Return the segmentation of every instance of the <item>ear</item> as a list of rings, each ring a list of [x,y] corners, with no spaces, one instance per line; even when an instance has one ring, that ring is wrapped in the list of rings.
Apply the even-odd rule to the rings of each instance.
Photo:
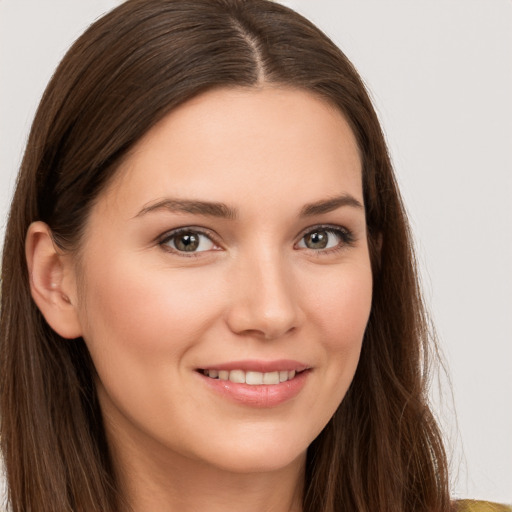
[[[82,336],[82,331],[77,310],[77,296],[75,272],[71,255],[65,253],[56,247],[49,226],[42,222],[34,222],[29,227],[26,238],[25,249],[31,293],[32,297],[51,328],[64,338],[72,339]]]

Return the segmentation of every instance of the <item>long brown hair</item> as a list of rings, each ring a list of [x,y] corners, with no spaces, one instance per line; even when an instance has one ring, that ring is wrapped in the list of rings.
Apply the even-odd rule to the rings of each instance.
[[[94,369],[83,340],[63,340],[48,326],[31,298],[24,252],[25,235],[31,222],[41,219],[51,227],[56,243],[66,250],[76,250],[92,204],[131,147],[169,111],[201,92],[215,87],[238,86],[253,87],[267,82],[306,89],[328,100],[343,113],[355,133],[363,163],[363,188],[374,279],[373,302],[357,372],[344,400],[326,427],[309,448],[303,502],[305,512],[359,511],[364,512],[442,512],[449,509],[447,466],[439,432],[428,406],[427,390],[430,356],[435,345],[430,338],[420,294],[408,225],[379,123],[361,79],[347,58],[322,32],[292,10],[267,0],[129,0],[92,25],[68,51],[44,93],[29,137],[6,230],[1,279],[1,344],[0,348],[1,440],[13,512],[43,511],[114,512],[120,508],[120,498],[93,382]]]

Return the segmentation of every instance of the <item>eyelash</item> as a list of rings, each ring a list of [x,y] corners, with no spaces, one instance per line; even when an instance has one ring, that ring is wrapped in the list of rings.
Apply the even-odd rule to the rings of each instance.
[[[196,234],[201,235],[209,239],[215,246],[219,245],[212,233],[197,227],[191,226],[181,228],[178,228],[164,234],[158,241],[158,245],[167,251],[182,257],[200,257],[202,253],[207,251],[190,252],[180,251],[166,244],[184,234]]]
[[[354,245],[355,239],[354,234],[346,227],[330,225],[318,225],[311,228],[309,228],[300,235],[300,242],[308,235],[320,232],[325,232],[337,236],[340,241],[334,247],[318,250],[306,248],[318,257],[320,257],[324,255],[336,253]]]
[[[323,255],[335,253],[353,245],[355,241],[355,237],[351,231],[345,227],[329,225],[318,225],[309,228],[301,234],[300,239],[301,242],[307,235],[311,235],[317,232],[326,232],[339,238],[340,242],[333,247],[329,248],[316,250],[305,247],[306,250],[310,251],[320,258]],[[164,250],[183,257],[200,257],[203,252],[210,252],[208,251],[195,251],[187,252],[178,250],[169,246],[169,242],[183,234],[196,234],[201,235],[209,239],[215,246],[220,245],[216,242],[216,238],[210,232],[194,226],[186,226],[188,227],[178,228],[166,233],[159,238],[157,242]]]

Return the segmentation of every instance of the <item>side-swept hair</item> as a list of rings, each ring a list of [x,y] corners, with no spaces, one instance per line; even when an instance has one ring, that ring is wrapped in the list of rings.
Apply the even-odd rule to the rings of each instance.
[[[340,407],[308,451],[304,500],[304,512],[446,512],[449,508],[447,466],[440,434],[427,403],[429,356],[435,346],[429,334],[419,289],[410,233],[380,125],[362,81],[348,59],[321,31],[292,10],[267,0],[129,0],[93,24],[70,48],[46,89],[35,118],[20,171],[6,231],[1,278],[0,359],[1,446],[5,460],[12,512],[118,512],[122,500],[106,439],[94,384],[94,368],[82,338],[69,341],[58,336],[46,323],[31,297],[24,251],[25,236],[31,221],[42,220],[51,227],[56,243],[66,250],[77,250],[91,206],[116,171],[123,156],[156,123],[177,106],[207,90],[220,87],[257,87],[267,84],[280,84],[310,91],[334,105],[348,120],[357,140],[363,163],[363,188],[374,283],[372,308],[355,377]]]

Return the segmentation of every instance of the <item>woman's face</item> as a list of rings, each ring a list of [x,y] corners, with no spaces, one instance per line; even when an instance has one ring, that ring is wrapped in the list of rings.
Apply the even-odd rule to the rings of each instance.
[[[95,203],[88,221],[80,257],[78,303],[80,326],[98,373],[98,391],[108,433],[116,449],[163,458],[176,457],[237,472],[274,470],[298,461],[340,404],[355,373],[371,303],[372,279],[366,235],[360,159],[353,133],[339,112],[310,93],[294,89],[266,87],[259,89],[225,89],[208,92],[176,109],[145,135],[122,164],[117,176]]]

